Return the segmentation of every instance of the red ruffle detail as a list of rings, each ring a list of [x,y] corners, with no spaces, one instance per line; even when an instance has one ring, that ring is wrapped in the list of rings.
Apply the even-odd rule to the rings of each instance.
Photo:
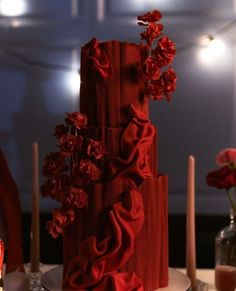
[[[144,291],[142,284],[139,279],[135,274],[136,273],[120,273],[116,272],[103,277],[105,278],[95,287],[91,290],[96,291],[103,291],[107,290],[112,291]]]
[[[85,45],[83,50],[82,53],[85,54],[88,59],[91,63],[93,65],[94,69],[97,73],[97,77],[103,80],[105,80],[111,77],[112,73],[112,66],[109,60],[108,56],[105,51],[100,48],[98,42],[96,38],[93,38],[89,43]]]
[[[121,151],[122,155],[112,160],[109,165],[110,175],[111,178],[118,176],[126,183],[134,186],[138,186],[146,177],[152,176],[152,175],[149,163],[149,157],[148,152],[153,142],[155,134],[155,129],[146,115],[142,111],[137,109],[131,104],[127,106],[127,112],[130,117],[130,122],[124,131],[121,140]]]
[[[115,203],[108,215],[109,216],[110,224],[105,238],[98,243],[96,236],[90,236],[81,243],[78,256],[72,258],[67,267],[67,271],[64,275],[64,283],[65,290],[69,290],[68,288],[79,290],[87,289],[100,291],[117,290],[121,291],[126,290],[136,290],[141,291],[141,284],[134,274],[130,273],[116,273],[128,260],[133,252],[134,248],[134,242],[135,238],[140,231],[144,221],[144,213],[142,197],[140,193],[135,190],[132,190],[125,194],[122,202]],[[110,290],[108,283],[114,286],[114,288]],[[128,284],[128,289],[124,288],[124,284]]]
[[[121,273],[115,272],[108,275],[104,276],[102,280],[95,286],[90,288],[89,287],[89,291],[125,291],[144,291],[144,289],[141,282],[137,276],[133,273]],[[87,291],[88,289],[80,288],[78,289],[76,288],[77,291]],[[64,291],[72,291],[72,289],[70,288],[63,288]]]

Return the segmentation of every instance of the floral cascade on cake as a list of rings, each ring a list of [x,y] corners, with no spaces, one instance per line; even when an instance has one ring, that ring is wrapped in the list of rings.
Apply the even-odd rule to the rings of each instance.
[[[54,134],[58,140],[59,151],[46,156],[43,173],[47,178],[42,188],[42,193],[60,202],[61,206],[53,211],[53,219],[48,224],[48,230],[55,238],[63,233],[64,263],[63,290],[91,290],[95,291],[153,290],[168,285],[168,247],[167,176],[157,172],[156,143],[157,131],[148,118],[148,99],[160,100],[165,99],[169,102],[176,85],[176,73],[168,66],[172,63],[175,53],[175,44],[167,37],[162,35],[163,25],[159,23],[162,14],[156,10],[138,17],[138,24],[147,28],[140,36],[144,43],[139,45],[112,41],[100,43],[94,38],[81,49],[81,69],[80,112],[67,114],[66,125],[57,126]]]
[[[58,146],[60,151],[52,153],[46,156],[42,172],[47,179],[45,183],[41,188],[42,195],[46,197],[48,196],[62,204],[61,207],[54,210],[53,213],[53,220],[48,222],[47,226],[49,231],[54,238],[56,238],[63,233],[63,229],[73,221],[75,217],[75,209],[84,208],[88,206],[87,195],[85,188],[90,183],[98,181],[101,176],[101,172],[96,165],[97,161],[102,158],[105,152],[102,143],[86,137],[85,132],[87,121],[86,115],[75,112],[71,114],[67,114],[66,125],[63,124],[56,126],[54,136],[56,136],[58,140]]]

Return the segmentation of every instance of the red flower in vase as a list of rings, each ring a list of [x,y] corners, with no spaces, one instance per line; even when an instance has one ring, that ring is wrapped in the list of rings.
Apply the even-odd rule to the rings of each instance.
[[[220,165],[221,167],[215,170],[208,173],[206,177],[206,181],[209,186],[218,188],[219,189],[226,189],[227,195],[229,199],[229,201],[234,212],[235,214],[236,212],[236,162],[235,164],[236,158],[236,149],[234,148],[228,148],[221,150],[216,156],[216,164]]]
[[[221,189],[228,189],[232,187],[236,186],[236,169],[233,169],[227,166],[225,166],[213,171],[209,172],[207,176],[206,175],[206,180],[208,185],[214,187]]]
[[[236,168],[236,149],[234,148],[227,148],[222,150],[217,154],[216,159],[216,163],[220,166],[228,165]]]

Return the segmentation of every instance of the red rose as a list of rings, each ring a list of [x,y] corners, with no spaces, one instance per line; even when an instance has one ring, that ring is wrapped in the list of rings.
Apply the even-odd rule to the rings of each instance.
[[[161,13],[159,12],[161,11],[155,10],[150,12],[149,12],[141,16],[138,16],[137,19],[142,22],[138,22],[139,25],[144,25],[143,21],[144,22],[154,22],[159,21],[162,17]]]
[[[73,165],[72,172],[72,180],[75,185],[84,185],[88,184],[92,181],[96,181],[100,178],[101,174],[101,171],[97,168],[95,164],[94,164],[89,160],[86,159],[82,160],[78,163]]]
[[[148,80],[145,85],[146,89],[146,94],[150,96],[152,99],[157,100],[165,99],[170,102],[171,94],[176,88],[176,82],[177,78],[175,73],[173,69],[169,68],[165,73],[164,71],[159,79],[160,80]]]
[[[47,231],[48,229],[49,234],[51,234],[54,239],[58,238],[61,233],[62,235],[63,231],[63,227],[59,225],[56,222],[52,221],[48,221],[46,225]]]
[[[55,222],[63,227],[64,227],[73,222],[75,218],[75,214],[73,209],[56,208],[58,209],[54,209],[52,215],[53,215],[53,219]]]
[[[86,174],[92,181],[96,181],[100,178],[101,172],[97,167],[95,164],[88,160],[85,159],[80,161],[80,171]]]
[[[88,203],[88,198],[87,194],[82,188],[76,187],[70,187],[69,189],[69,193],[66,198],[65,201],[65,202],[68,206],[73,207],[80,208],[87,207]]]
[[[170,93],[172,93],[176,88],[177,77],[175,71],[171,68],[169,68],[165,73],[164,71],[162,77],[163,84],[163,88],[164,94],[166,95],[168,102],[170,99]]]
[[[42,196],[45,197],[51,197],[51,198],[56,200],[59,202],[63,202],[65,198],[65,196],[68,191],[69,182],[69,178],[67,175],[63,175],[56,178],[51,178],[47,179],[44,185],[42,185],[41,190]]]
[[[222,150],[217,154],[216,159],[216,163],[220,166],[228,165],[236,168],[236,148],[227,148]]]
[[[44,164],[42,171],[42,174],[47,177],[54,177],[68,170],[68,166],[66,164],[65,159],[61,154],[60,152],[54,152],[56,153],[51,153],[47,155],[45,159]]]
[[[150,47],[154,39],[160,36],[162,32],[163,28],[163,25],[161,24],[156,24],[152,22],[147,26],[147,27],[146,31],[140,34],[141,36],[141,40],[146,40],[148,46]]]
[[[206,176],[206,180],[208,185],[214,187],[221,189],[228,189],[232,187],[236,186],[236,169],[233,169],[227,166],[225,166],[217,170],[211,172]]]
[[[105,152],[102,142],[96,141],[92,139],[89,139],[89,143],[87,148],[87,152],[88,156],[94,156],[95,159],[101,159],[104,155]]]
[[[63,135],[67,134],[69,129],[63,124],[59,125],[57,125],[55,129],[55,133],[52,135],[55,136],[60,139],[62,135]]]
[[[65,113],[67,114],[67,118],[65,119],[66,123],[70,125],[74,125],[77,129],[80,129],[86,127],[87,123],[87,116],[84,114],[82,114],[78,112],[75,112],[71,113]]]
[[[76,136],[72,135],[68,134],[70,135],[65,135],[61,136],[60,140],[59,141],[61,152],[61,154],[65,156],[69,156],[73,154],[73,150],[74,151],[76,146],[77,138]]]
[[[61,151],[61,154],[65,156],[69,156],[76,152],[77,153],[81,153],[84,139],[81,135],[76,136],[72,135],[64,135],[60,138],[59,142]]]
[[[148,56],[150,57],[147,57],[143,65],[143,70],[142,77],[145,79],[150,79],[155,80],[159,79],[160,75],[160,70],[157,63],[153,57],[152,56]]]
[[[159,40],[156,48],[152,51],[152,55],[156,58],[159,67],[167,66],[168,65],[172,62],[174,57],[176,53],[175,43],[172,41],[167,37],[164,37]]]
[[[47,224],[47,228],[50,234],[55,238],[56,238],[61,234],[63,233],[63,229],[68,225],[73,222],[73,221],[75,218],[75,214],[73,209],[68,209],[58,208],[54,210],[53,211],[53,220],[48,222]]]
[[[160,100],[164,98],[163,89],[163,82],[160,80],[149,80],[151,81],[147,81],[145,86],[146,90],[146,94],[152,98],[152,99],[156,100]]]

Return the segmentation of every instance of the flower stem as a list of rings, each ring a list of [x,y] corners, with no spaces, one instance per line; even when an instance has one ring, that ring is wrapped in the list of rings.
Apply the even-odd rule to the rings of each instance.
[[[229,199],[231,206],[234,212],[235,215],[236,213],[236,207],[234,199],[232,197],[232,191],[229,190],[233,189],[235,193],[235,188],[231,188],[227,190],[227,195]]]

